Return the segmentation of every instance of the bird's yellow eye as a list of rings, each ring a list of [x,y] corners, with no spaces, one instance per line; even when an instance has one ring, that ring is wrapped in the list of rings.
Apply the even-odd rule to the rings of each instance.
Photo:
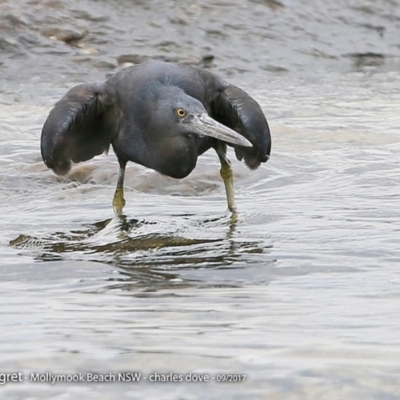
[[[176,112],[178,116],[178,117],[182,118],[186,116],[186,111],[182,108],[178,108],[176,111]]]

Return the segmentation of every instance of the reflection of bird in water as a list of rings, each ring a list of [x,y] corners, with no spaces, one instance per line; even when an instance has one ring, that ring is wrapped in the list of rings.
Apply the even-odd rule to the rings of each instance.
[[[268,124],[258,103],[241,89],[226,82],[207,71],[197,68],[160,62],[155,62],[127,68],[119,72],[102,84],[81,84],[71,89],[53,108],[44,125],[41,138],[41,149],[44,163],[58,174],[64,175],[70,170],[71,162],[85,161],[108,150],[111,144],[118,158],[120,171],[113,202],[115,213],[120,214],[124,205],[123,186],[126,163],[132,161],[174,178],[183,178],[190,174],[195,167],[198,156],[211,148],[215,148],[221,163],[221,175],[224,180],[229,210],[236,212],[233,188],[233,175],[230,163],[226,156],[226,144],[233,146],[239,160],[243,159],[250,169],[254,169],[270,158],[271,140]]]

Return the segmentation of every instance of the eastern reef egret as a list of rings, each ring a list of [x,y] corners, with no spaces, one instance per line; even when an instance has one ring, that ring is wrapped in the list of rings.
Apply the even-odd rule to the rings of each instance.
[[[226,144],[233,146],[238,160],[243,159],[249,168],[255,169],[270,156],[271,138],[267,121],[258,103],[243,90],[230,84],[205,69],[161,62],[152,62],[123,69],[103,83],[81,84],[71,89],[52,109],[43,127],[41,139],[41,153],[46,165],[60,175],[65,175],[71,169],[71,160],[75,163],[88,160],[108,150],[111,144],[117,156],[120,167],[118,181],[113,201],[115,213],[120,215],[125,203],[123,189],[125,170],[128,160],[137,163],[174,178],[185,178],[195,168],[198,156],[211,148],[215,149],[221,162],[221,176],[224,180],[229,210],[234,213],[236,209],[233,186],[233,175],[230,162],[226,156]]]

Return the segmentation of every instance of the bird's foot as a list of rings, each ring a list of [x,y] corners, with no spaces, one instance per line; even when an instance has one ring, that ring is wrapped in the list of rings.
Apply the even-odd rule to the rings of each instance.
[[[230,223],[231,227],[234,227],[237,223],[239,219],[237,211],[231,211],[230,219]]]
[[[221,166],[220,174],[223,179],[225,187],[227,199],[228,207],[229,211],[233,214],[237,214],[237,208],[235,200],[233,182],[233,172],[229,162],[223,162]]]
[[[124,197],[123,189],[117,187],[117,188],[114,195],[113,202],[113,207],[115,215],[121,215],[122,213],[122,211],[126,203]]]

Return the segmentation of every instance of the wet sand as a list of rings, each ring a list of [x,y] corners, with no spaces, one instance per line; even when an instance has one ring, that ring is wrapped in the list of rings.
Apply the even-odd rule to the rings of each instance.
[[[138,63],[153,58],[209,67],[228,78],[232,76],[236,82],[250,80],[257,82],[280,78],[281,74],[301,75],[306,79],[316,79],[319,71],[343,71],[372,67],[379,70],[397,70],[399,65],[399,45],[400,13],[397,1],[378,1],[367,5],[362,1],[321,2],[316,0],[297,2],[268,0],[238,1],[201,1],[183,6],[181,2],[147,1],[8,1],[2,0],[1,5],[0,28],[1,78],[13,85],[23,83],[49,81],[70,84],[74,81],[79,82],[103,80],[104,76],[129,63]]]

